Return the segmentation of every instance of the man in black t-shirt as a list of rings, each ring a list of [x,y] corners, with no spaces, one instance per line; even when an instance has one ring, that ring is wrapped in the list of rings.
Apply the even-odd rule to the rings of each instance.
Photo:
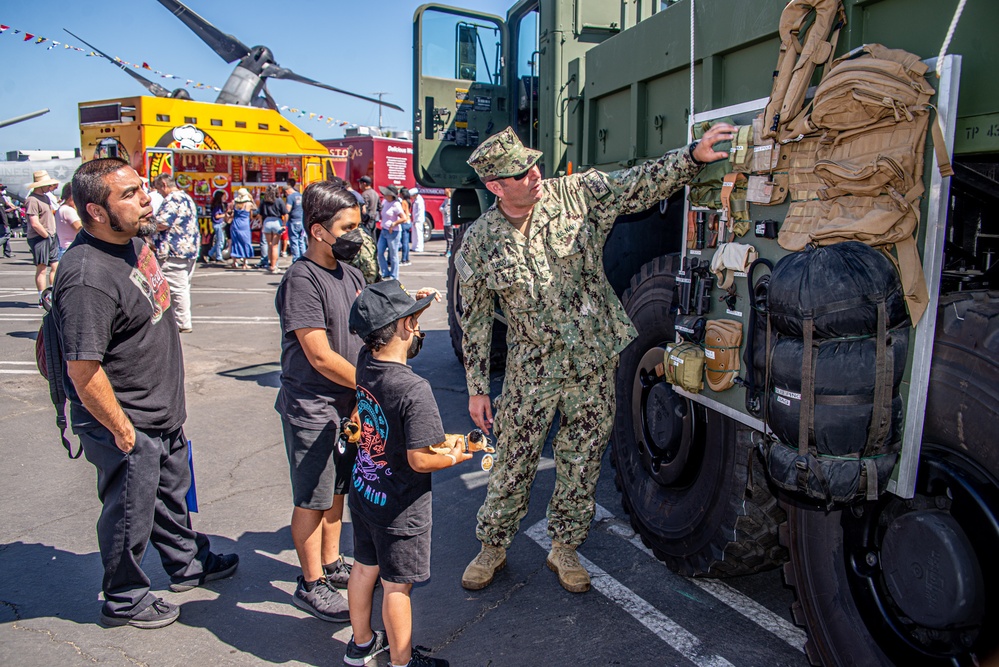
[[[150,581],[140,566],[147,542],[157,549],[174,591],[184,591],[235,573],[239,556],[210,553],[208,537],[193,530],[186,499],[192,480],[183,426],[186,416],[183,361],[178,329],[170,312],[170,291],[151,249],[140,239],[156,231],[149,197],[143,192],[141,179],[131,167],[119,159],[98,159],[84,163],[73,176],[72,189],[83,227],[62,261],[53,297],[53,311],[65,364],[66,391],[71,407],[71,423],[88,459],[97,469],[98,494],[104,506],[96,529],[105,572],[102,585],[105,600],[100,617],[103,625],[159,628],[178,619],[180,608],[150,593]]]
[[[290,466],[294,508],[291,521],[291,533],[302,569],[292,603],[322,620],[346,623],[349,619],[347,603],[333,588],[346,588],[350,568],[341,555],[339,546],[343,508],[353,461],[353,449],[341,454],[336,449],[340,419],[352,415],[355,403],[355,361],[362,342],[349,332],[347,317],[352,303],[365,284],[360,271],[346,263],[361,248],[360,212],[354,196],[337,183],[325,181],[308,185],[302,196],[303,218],[308,245],[303,256],[289,267],[277,291],[275,305],[281,321],[281,385],[275,405],[282,419],[285,443]]]
[[[430,579],[431,473],[472,458],[463,450],[461,436],[445,435],[430,384],[411,370],[406,361],[419,353],[424,335],[419,329],[418,317],[440,295],[432,290],[420,290],[417,302],[405,292],[398,280],[387,280],[367,287],[355,301],[350,313],[350,329],[364,338],[365,346],[359,355],[357,369],[357,410],[361,433],[349,497],[354,531],[354,564],[348,587],[353,634],[344,659],[346,665],[360,665],[385,648],[387,638],[392,664],[414,667],[447,667],[447,661],[423,655],[411,648],[412,623],[404,624],[400,619],[411,619],[410,595],[413,584]],[[373,632],[370,620],[374,587],[379,578],[384,590],[382,606],[387,633]],[[430,450],[446,444],[451,449],[443,456]]]

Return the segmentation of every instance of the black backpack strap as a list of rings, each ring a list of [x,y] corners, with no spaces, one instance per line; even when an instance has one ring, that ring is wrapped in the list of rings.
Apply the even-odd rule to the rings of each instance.
[[[74,455],[72,446],[66,436],[66,431],[68,424],[65,412],[65,406],[67,399],[64,388],[64,368],[54,316],[47,312],[43,319],[43,342],[47,368],[50,397],[56,411],[56,423],[60,431],[61,441],[70,459],[78,459],[83,452],[82,443]]]
[[[879,300],[878,305],[874,391],[871,418],[868,428],[868,437],[861,454],[862,457],[868,457],[878,452],[885,444],[891,422],[891,409],[894,368],[894,353],[887,338],[887,321],[885,300]]]
[[[803,338],[801,384],[801,394],[799,414],[799,435],[798,450],[800,456],[806,457],[811,451],[810,443],[814,426],[814,376],[817,351],[814,346],[813,335],[814,330],[812,315],[808,314],[803,320]]]
[[[760,258],[752,262],[747,272],[747,279],[750,292],[750,310],[746,338],[746,345],[743,357],[743,361],[747,371],[744,383],[746,387],[745,401],[747,409],[754,415],[759,415],[762,409],[761,402],[766,400],[766,387],[761,389],[757,384],[755,356],[756,331],[759,326],[759,318],[763,317],[769,320],[766,310],[766,289],[762,283],[756,284],[753,280],[754,272],[757,266],[764,263],[772,272],[773,264],[765,258]]]

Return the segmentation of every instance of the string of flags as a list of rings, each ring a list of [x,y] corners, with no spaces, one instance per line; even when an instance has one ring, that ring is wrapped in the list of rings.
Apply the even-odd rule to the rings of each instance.
[[[5,25],[0,23],[0,35],[23,36],[22,42],[37,45],[48,43],[46,50],[50,51],[61,47],[65,50],[70,50],[82,53],[89,57],[103,57],[95,51],[81,48],[71,44],[44,37]],[[193,88],[220,92],[222,88],[160,71],[153,68],[146,61],[139,64],[129,62],[117,57],[113,57],[116,63],[152,73],[160,76],[160,78],[172,80]],[[329,126],[336,124],[341,127],[356,124],[350,122],[337,119],[330,116],[296,108],[285,105],[281,105],[278,109],[297,115],[299,119],[306,119],[318,122],[324,122]]]

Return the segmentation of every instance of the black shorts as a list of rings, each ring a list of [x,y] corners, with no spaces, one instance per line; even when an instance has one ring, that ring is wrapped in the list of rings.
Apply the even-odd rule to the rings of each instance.
[[[387,582],[403,584],[424,582],[430,578],[431,527],[427,526],[426,530],[416,535],[400,535],[390,534],[383,528],[369,523],[357,513],[351,513],[353,532],[353,555],[355,561],[367,566],[379,568],[379,577]]]
[[[54,235],[50,235],[49,237],[43,238],[36,236],[28,239],[28,244],[30,248],[35,266],[44,265],[51,265],[57,262],[59,251],[58,238]]]
[[[332,422],[320,431],[296,426],[282,419],[286,450],[290,466],[294,506],[306,509],[325,511],[332,507],[334,495],[347,495],[356,453],[356,446],[348,446],[342,456],[337,449],[338,426]]]

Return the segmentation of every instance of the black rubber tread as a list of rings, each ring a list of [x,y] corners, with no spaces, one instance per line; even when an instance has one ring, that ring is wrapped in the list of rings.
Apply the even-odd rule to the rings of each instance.
[[[671,570],[686,576],[728,577],[754,573],[774,568],[786,560],[786,553],[777,540],[777,529],[785,514],[768,488],[764,474],[754,453],[750,429],[713,411],[706,411],[707,445],[692,479],[681,486],[666,488],[649,479],[636,452],[631,416],[632,387],[638,362],[647,350],[674,338],[671,310],[675,273],[679,263],[675,256],[664,256],[644,265],[621,298],[640,335],[622,354],[617,383],[617,412],[612,438],[612,462],[616,467],[615,482],[632,525],[643,541]],[[669,508],[669,517],[664,516],[661,508]]]
[[[449,331],[451,339],[452,347],[460,363],[464,364],[464,358],[462,345],[463,333],[460,320],[459,302],[460,294],[460,285],[454,263],[468,224],[453,226],[452,254],[448,261],[447,274],[447,308]],[[506,342],[506,324],[494,319],[492,344],[490,358],[491,373],[502,373],[505,369],[507,347]]]
[[[994,443],[994,435],[999,429],[999,291],[960,292],[940,298],[923,436],[923,460],[952,450],[996,479],[999,475],[999,450]],[[897,656],[887,655],[883,647],[884,629],[867,627],[860,613],[846,578],[842,512],[825,513],[787,505],[788,522],[780,530],[781,544],[787,547],[791,559],[783,568],[785,581],[796,593],[792,611],[795,622],[809,631],[805,650],[811,665],[902,665]],[[945,661],[931,664],[952,664]]]

